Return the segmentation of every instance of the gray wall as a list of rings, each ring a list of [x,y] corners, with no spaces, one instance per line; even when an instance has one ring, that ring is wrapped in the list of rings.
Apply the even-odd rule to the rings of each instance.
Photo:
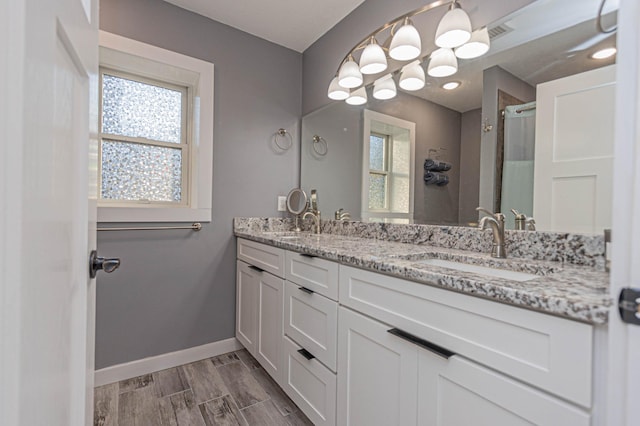
[[[478,214],[475,209],[479,204],[479,187],[480,159],[481,135],[481,122],[482,110],[480,108],[463,113],[461,119],[460,166],[459,210],[459,223],[463,224],[477,221]]]
[[[498,89],[526,102],[535,100],[536,89],[498,66],[494,66],[484,71],[483,78],[482,119],[493,126],[492,130],[481,134],[480,176],[479,205],[491,210],[494,203],[495,161],[496,156],[498,120],[500,120],[498,109]]]
[[[277,216],[276,195],[286,193],[298,183],[298,145],[283,154],[274,152],[271,137],[280,126],[290,130],[297,141],[299,133],[299,118],[301,114],[301,81],[302,55],[158,0],[101,0],[100,29],[215,63],[213,220],[198,233],[187,231],[155,231],[99,234],[98,247],[101,255],[121,257],[123,266],[112,275],[100,274],[97,285],[96,369],[208,343],[235,336],[235,242],[232,232],[232,217],[237,216]]]

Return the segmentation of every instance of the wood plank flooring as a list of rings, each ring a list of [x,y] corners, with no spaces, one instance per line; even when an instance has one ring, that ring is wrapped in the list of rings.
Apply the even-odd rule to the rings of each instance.
[[[95,389],[94,397],[95,401],[94,426],[211,426],[215,425],[272,426],[307,426],[312,424],[260,365],[246,350],[242,350],[103,386]]]

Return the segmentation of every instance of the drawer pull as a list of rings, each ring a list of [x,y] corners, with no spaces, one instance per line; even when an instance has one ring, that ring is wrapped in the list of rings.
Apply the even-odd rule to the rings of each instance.
[[[311,254],[301,253],[300,252],[300,256],[310,258],[316,258],[317,256]]]
[[[301,287],[303,286],[299,287],[299,291],[300,290],[308,294],[313,294],[314,292],[314,291],[305,287]]]
[[[305,349],[303,348],[304,349],[299,349],[297,352],[299,353],[308,360],[311,360],[315,358],[312,354]]]
[[[261,272],[259,273],[265,272],[264,270],[258,267],[253,265],[248,265],[249,269],[254,270],[252,271]]]
[[[397,328],[393,328],[386,331],[392,334],[419,346],[432,352],[437,355],[447,359],[456,354],[448,350],[432,343],[426,340],[420,338]]]

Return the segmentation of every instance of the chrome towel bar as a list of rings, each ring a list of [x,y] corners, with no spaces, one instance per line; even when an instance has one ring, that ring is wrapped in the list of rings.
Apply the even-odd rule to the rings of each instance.
[[[97,228],[97,231],[127,231],[150,230],[192,230],[198,232],[202,227],[202,223],[196,222],[189,226],[160,226],[138,227],[107,227]]]

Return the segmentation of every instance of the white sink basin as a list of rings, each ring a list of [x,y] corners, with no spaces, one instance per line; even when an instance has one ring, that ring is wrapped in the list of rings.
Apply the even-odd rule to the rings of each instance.
[[[469,264],[446,260],[432,258],[424,260],[418,261],[419,264],[428,265],[446,268],[464,272],[469,272],[492,277],[505,279],[522,282],[531,280],[539,277],[538,275],[501,269],[492,268],[488,267]]]

